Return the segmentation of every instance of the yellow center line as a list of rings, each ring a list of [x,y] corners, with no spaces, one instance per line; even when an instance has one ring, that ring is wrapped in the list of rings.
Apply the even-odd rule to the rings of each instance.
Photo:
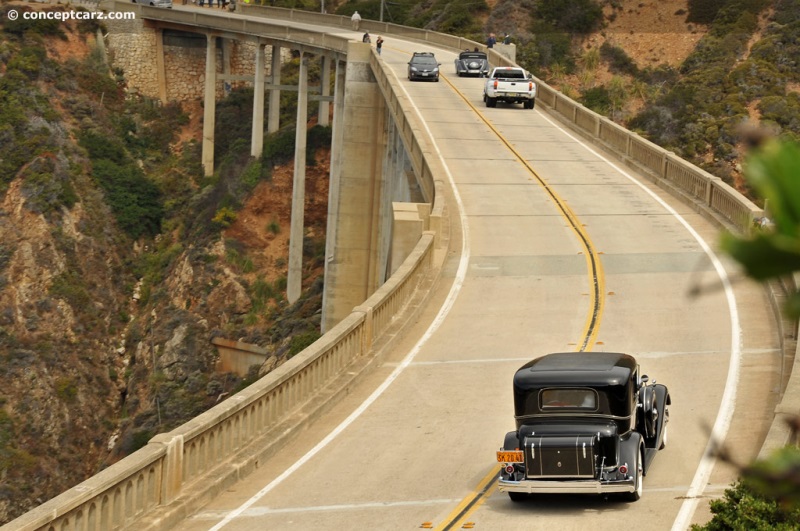
[[[491,470],[479,483],[475,490],[469,495],[462,500],[459,504],[445,519],[440,525],[435,528],[435,531],[446,531],[454,528],[459,525],[477,509],[491,494],[492,487],[496,484],[499,476],[499,470],[495,464]]]
[[[570,227],[576,234],[584,250],[590,285],[590,307],[582,333],[582,339],[575,350],[588,353],[594,346],[605,304],[605,284],[603,267],[598,253],[578,217],[566,203],[517,150],[494,126],[474,104],[445,76],[440,73],[440,79],[444,80],[497,136],[506,147],[541,185],[551,198]],[[463,499],[436,529],[438,531],[445,531],[453,529],[460,525],[482,505],[494,491],[493,487],[499,478],[499,469],[495,463],[490,471],[480,482],[475,490]]]

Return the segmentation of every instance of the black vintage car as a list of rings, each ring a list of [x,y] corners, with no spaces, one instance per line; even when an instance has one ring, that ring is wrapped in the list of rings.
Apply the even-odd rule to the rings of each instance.
[[[666,445],[671,399],[667,388],[641,374],[636,360],[630,355],[618,353],[567,352],[550,354],[527,363],[515,373],[513,384],[516,430],[508,433],[496,459],[501,465],[498,489],[509,494],[512,501],[519,501],[534,493],[621,493],[633,502],[642,495],[643,479],[656,453]]]
[[[455,69],[456,73],[459,77],[466,76],[473,76],[486,77],[489,72],[489,64],[486,53],[477,51],[465,51],[460,53],[458,58],[455,61]]]

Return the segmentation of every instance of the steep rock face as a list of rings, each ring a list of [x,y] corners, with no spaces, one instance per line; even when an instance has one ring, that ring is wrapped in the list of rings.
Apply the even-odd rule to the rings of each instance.
[[[120,316],[126,309],[127,299],[119,272],[122,261],[112,240],[112,231],[103,228],[104,206],[91,200],[46,215],[31,211],[28,204],[32,197],[22,178],[11,182],[0,207],[0,372],[2,413],[0,417],[0,437],[14,440],[3,446],[0,457],[4,470],[0,492],[0,521],[73,485],[75,477],[85,477],[96,472],[114,424],[107,421],[116,417],[120,404],[121,382],[113,378],[114,371],[125,362],[116,350],[118,330],[123,326]]]

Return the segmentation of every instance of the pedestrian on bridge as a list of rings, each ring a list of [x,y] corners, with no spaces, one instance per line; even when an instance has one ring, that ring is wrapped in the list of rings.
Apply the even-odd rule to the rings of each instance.
[[[358,12],[359,11],[355,11],[351,17],[352,29],[357,31],[359,28],[361,17]]]
[[[383,36],[379,36],[376,41],[376,47],[378,55],[381,55],[382,47],[382,45],[384,41],[382,37]]]

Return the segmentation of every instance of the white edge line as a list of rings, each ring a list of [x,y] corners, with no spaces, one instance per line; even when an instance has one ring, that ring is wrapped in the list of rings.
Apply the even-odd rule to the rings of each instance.
[[[724,440],[730,427],[735,407],[742,353],[742,341],[739,315],[735,296],[728,275],[721,262],[711,248],[686,220],[661,198],[635,178],[578,138],[571,134],[544,114],[540,112],[544,119],[599,158],[642,189],[679,221],[695,239],[712,262],[723,286],[729,310],[731,329],[731,352],[727,377],[719,410],[707,444],[688,491],[672,526],[671,531],[681,531],[688,528],[702,494],[717,460],[713,453],[716,444]]]
[[[423,346],[440,326],[455,303],[466,276],[470,255],[468,221],[461,198],[452,175],[426,122],[421,120],[437,154],[441,160],[449,181],[456,202],[462,229],[462,252],[454,281],[443,305],[434,320],[423,335],[400,363],[379,387],[352,413],[312,449],[276,478],[238,508],[228,513],[225,518],[210,529],[210,531],[218,531],[231,522],[310,460],[349,426],[373,403],[380,397],[383,393],[411,363]],[[421,113],[404,86],[400,85],[408,100],[421,118]],[[394,70],[389,70],[393,76],[398,78]]]

